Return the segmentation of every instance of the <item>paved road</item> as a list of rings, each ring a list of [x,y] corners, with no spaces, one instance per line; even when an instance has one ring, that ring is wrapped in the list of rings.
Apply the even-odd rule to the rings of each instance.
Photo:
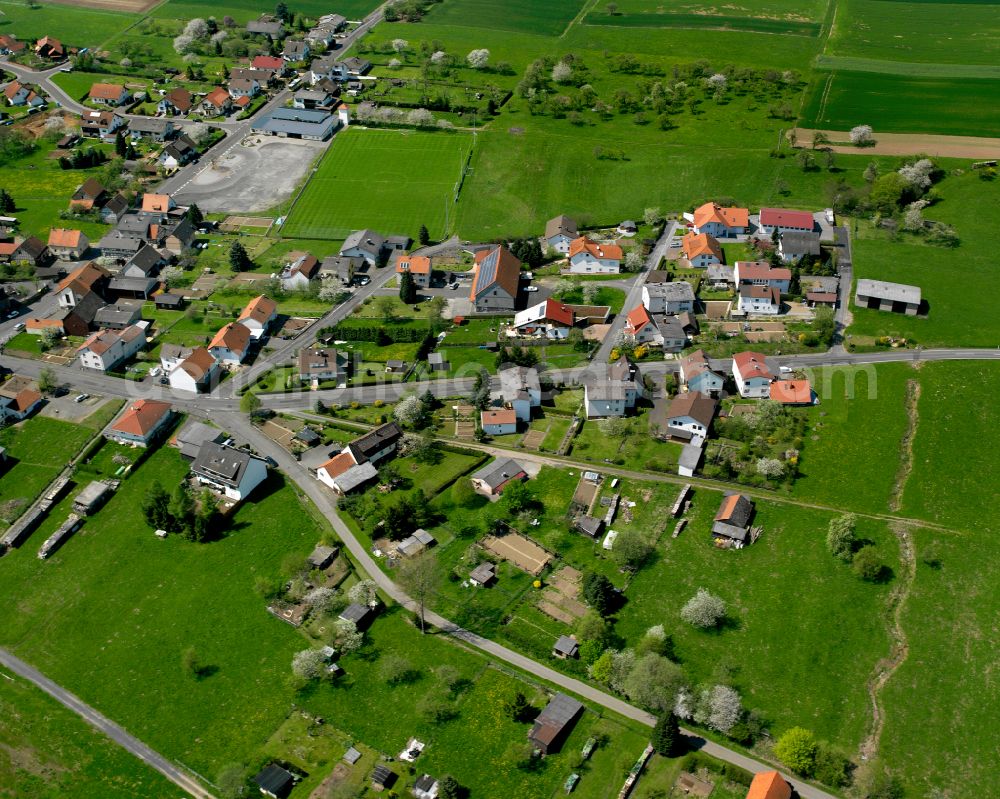
[[[656,269],[661,259],[665,256],[669,242],[675,233],[678,223],[674,220],[666,223],[663,234],[659,238],[627,294],[621,313],[616,315],[601,345],[592,357],[592,362],[603,364],[608,362],[617,334],[624,329],[627,313],[642,303],[642,290],[648,276],[649,271]]]
[[[213,795],[201,787],[199,783],[162,756],[71,693],[49,679],[36,669],[4,649],[0,649],[0,664],[37,686],[129,752],[163,775],[186,792],[197,799],[214,799]]]

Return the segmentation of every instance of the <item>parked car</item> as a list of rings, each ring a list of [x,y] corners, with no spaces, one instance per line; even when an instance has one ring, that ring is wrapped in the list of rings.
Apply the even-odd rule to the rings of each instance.
[[[361,286],[365,286],[369,284],[371,282],[369,277],[362,277],[359,281],[359,285]]]
[[[81,393],[74,398],[74,403],[81,403],[89,398],[89,394]]]
[[[527,292],[536,292],[539,290],[537,286],[529,286],[525,288],[526,293]]]

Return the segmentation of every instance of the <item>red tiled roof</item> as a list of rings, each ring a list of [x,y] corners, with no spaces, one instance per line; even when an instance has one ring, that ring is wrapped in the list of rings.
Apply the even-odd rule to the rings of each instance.
[[[205,96],[204,101],[207,102],[216,107],[223,107],[230,98],[228,91],[225,88],[219,87],[210,92]]]
[[[113,431],[144,437],[154,430],[171,410],[171,405],[165,402],[145,399],[140,399],[131,405],[111,427]]]
[[[248,303],[239,316],[238,321],[242,321],[247,319],[251,319],[263,325],[267,323],[276,311],[276,303],[265,295],[259,295]]]
[[[76,247],[80,245],[81,241],[82,231],[71,229],[54,228],[50,230],[48,242],[49,247]]]
[[[775,208],[760,208],[760,225],[797,228],[811,230],[815,224],[813,216],[810,212]]]
[[[478,250],[475,257],[476,262],[470,295],[474,302],[480,292],[493,285],[498,285],[502,288],[512,297],[516,297],[518,293],[521,267],[521,261],[511,253],[507,247],[500,245],[491,249]]]
[[[321,469],[325,470],[331,479],[338,477],[356,465],[352,457],[349,453],[340,453],[319,466],[317,470]]]
[[[738,272],[739,280],[782,280],[787,281],[791,279],[791,270],[783,267],[773,267],[768,261],[737,261],[734,267]]]
[[[642,329],[647,324],[651,322],[651,318],[646,308],[641,304],[633,309],[627,314],[626,321],[626,329],[633,333],[633,334]]]
[[[145,193],[143,196],[141,210],[145,212],[156,212],[165,213],[170,210],[171,198],[169,194],[159,194]]]
[[[724,498],[716,515],[713,521],[724,521],[731,518],[740,499],[741,495],[737,494],[732,494]]]
[[[554,322],[568,326],[573,326],[574,322],[574,311],[566,305],[550,298],[546,300],[545,317],[547,321]]]
[[[252,61],[250,66],[254,69],[263,69],[282,70],[284,67],[284,62],[282,58],[264,55],[257,55]]]
[[[118,100],[126,89],[123,85],[103,83],[96,83],[92,85],[89,94],[89,98],[93,99]]]
[[[227,324],[216,333],[209,345],[209,348],[222,347],[227,348],[235,353],[243,353],[247,348],[250,338],[250,332],[248,328],[238,322]]]
[[[517,420],[516,412],[512,409],[500,409],[496,410],[481,411],[481,426],[492,425],[501,425],[516,424]]]
[[[733,357],[734,366],[739,372],[743,379],[745,380],[755,377],[761,377],[769,379],[773,376],[765,364],[765,355],[751,351],[736,353]]]

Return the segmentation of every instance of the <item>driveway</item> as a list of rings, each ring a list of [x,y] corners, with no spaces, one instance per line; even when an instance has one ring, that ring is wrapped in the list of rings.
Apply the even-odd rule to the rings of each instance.
[[[274,207],[289,197],[303,178],[309,171],[314,160],[325,148],[327,143],[256,136],[251,136],[212,161],[209,165],[176,191],[176,200],[183,205],[196,203],[203,212],[258,212]]]

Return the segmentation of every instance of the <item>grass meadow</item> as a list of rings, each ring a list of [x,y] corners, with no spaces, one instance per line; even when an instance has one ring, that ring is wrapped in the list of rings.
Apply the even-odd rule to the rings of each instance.
[[[775,19],[744,15],[723,15],[699,13],[658,12],[646,13],[617,13],[613,16],[605,11],[590,11],[583,20],[587,26],[614,26],[626,28],[682,28],[731,30],[745,32],[814,37],[820,35],[821,23],[788,19]]]
[[[17,678],[10,678],[5,670],[0,672],[6,679],[0,680],[0,798],[70,796],[80,799],[130,799],[137,796],[171,796],[177,791],[168,781],[37,688]]]
[[[802,113],[804,126],[840,130],[848,130],[857,124],[871,123],[877,131],[916,133],[921,132],[973,136],[986,135],[1000,127],[1000,79],[957,77],[925,77],[864,72],[837,71],[832,73],[818,73],[813,80]]]
[[[13,2],[9,0],[0,0],[0,32],[14,35],[22,41],[32,41],[47,35],[55,36],[69,46],[95,48],[115,34],[124,30],[140,19],[136,15],[103,10],[76,7],[68,4],[35,4],[33,8],[26,2]]]
[[[626,591],[627,601],[615,630],[631,643],[637,642],[648,628],[659,623],[674,637],[679,661],[694,682],[725,682],[741,691],[746,707],[762,710],[774,735],[797,724],[850,751],[859,744],[870,716],[863,684],[876,661],[889,651],[882,611],[889,587],[864,583],[825,549],[825,532],[831,513],[758,501],[755,523],[763,527],[763,536],[751,547],[740,551],[716,549],[711,542],[710,527],[722,494],[696,490],[688,525],[676,540],[662,533],[651,564],[638,572]],[[720,630],[706,633],[683,623],[678,616],[682,605],[702,586],[727,602],[729,620]],[[883,524],[861,519],[858,533],[874,541],[887,563],[896,569],[896,545]],[[677,486],[660,488],[655,503],[665,510],[676,496]],[[672,528],[671,519],[662,514],[658,529]],[[615,529],[628,529],[628,525],[615,521]]]
[[[454,197],[472,141],[468,135],[457,133],[428,133],[411,131],[363,130],[352,128],[335,138],[319,166],[295,204],[281,233],[288,237],[344,239],[353,229],[370,228],[386,234],[407,234],[416,239],[421,224],[426,224],[432,237],[442,237],[446,230],[446,214],[453,214]]]
[[[275,4],[267,0],[224,0],[220,3],[212,0],[169,0],[151,11],[151,16],[168,19],[186,19],[201,17],[215,16],[219,19],[228,15],[241,24],[258,17],[263,13],[274,13]],[[359,20],[380,5],[376,0],[346,0],[338,3],[335,10],[350,20]],[[332,11],[330,4],[321,0],[302,0],[289,6],[292,13],[301,13],[312,19]]]
[[[905,233],[896,241],[884,231],[876,231],[867,223],[859,223],[853,240],[855,277],[879,279],[919,285],[930,307],[926,319],[852,307],[853,322],[847,333],[864,336],[894,335],[910,338],[925,347],[945,346],[994,347],[1000,339],[1000,322],[994,310],[996,294],[995,282],[994,231],[1000,223],[1000,197],[993,183],[982,181],[974,172],[948,176],[937,188],[941,201],[925,211],[926,217],[953,225],[961,239],[960,247],[952,249],[930,246]]]

